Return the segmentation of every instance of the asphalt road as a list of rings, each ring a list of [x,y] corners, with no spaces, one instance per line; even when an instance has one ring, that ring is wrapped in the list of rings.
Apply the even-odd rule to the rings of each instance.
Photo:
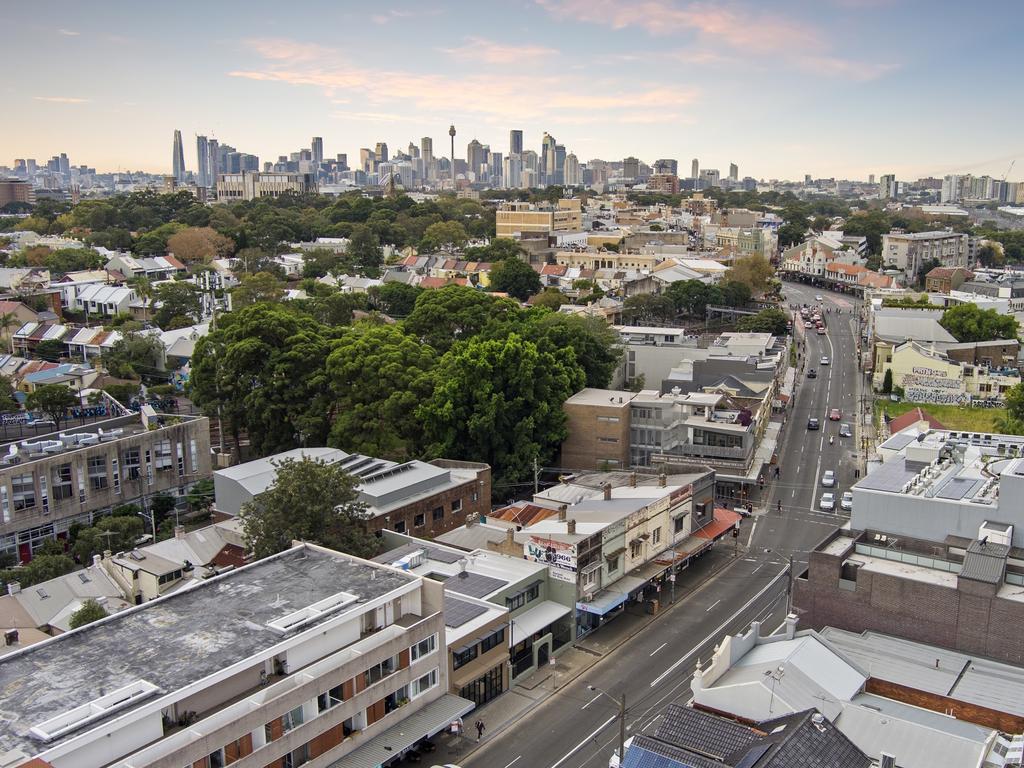
[[[786,302],[813,304],[818,293],[833,311],[826,315],[827,336],[808,335],[805,346],[820,376],[800,381],[779,452],[780,478],[771,480],[766,495],[768,511],[744,522],[752,527],[748,554],[659,618],[649,628],[477,750],[463,764],[469,768],[573,768],[605,766],[618,741],[617,708],[614,701],[587,688],[590,683],[616,698],[624,692],[627,698],[627,735],[654,730],[667,704],[690,700],[689,683],[698,660],[706,663],[723,634],[744,631],[753,620],[761,620],[766,633],[780,627],[787,611],[788,563],[791,556],[798,573],[810,550],[843,521],[838,515],[818,511],[821,472],[829,468],[838,472],[836,499],[854,483],[856,438],[838,438],[839,422],[828,422],[828,409],[841,407],[845,422],[852,424],[860,388],[856,363],[857,321],[854,298],[786,283]],[[821,431],[807,431],[807,419],[814,414],[823,422]],[[830,366],[819,365],[823,353],[832,359]],[[782,514],[776,512],[776,500],[782,499]]]

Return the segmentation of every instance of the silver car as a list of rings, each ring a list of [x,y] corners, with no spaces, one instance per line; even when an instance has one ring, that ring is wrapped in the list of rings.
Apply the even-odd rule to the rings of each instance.
[[[822,494],[819,503],[819,508],[825,511],[833,512],[835,508],[835,495],[830,492]]]
[[[834,487],[836,483],[836,478],[834,470],[826,470],[822,476],[822,487]]]
[[[840,502],[840,506],[842,510],[848,511],[852,511],[853,501],[852,491],[847,491],[843,493]]]
[[[839,433],[839,437],[852,437],[852,432],[851,425],[846,423],[840,424]]]

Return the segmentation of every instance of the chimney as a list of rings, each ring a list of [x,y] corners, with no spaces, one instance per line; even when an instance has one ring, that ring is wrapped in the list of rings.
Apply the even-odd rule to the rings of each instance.
[[[563,504],[558,507],[558,522],[565,522],[567,518],[567,505]]]
[[[102,560],[102,556],[98,554],[94,554],[92,559],[93,561],[93,566],[98,567],[101,565]]]
[[[704,683],[703,679],[704,673],[698,659],[698,661],[691,683],[691,692],[695,695],[704,689]]]
[[[575,535],[576,531],[576,519],[570,519],[566,521],[567,523],[567,535]]]
[[[610,500],[612,497],[612,487],[610,483],[605,483],[603,486],[603,495],[605,500]]]
[[[103,559],[109,559],[113,556],[111,550],[107,549],[103,551]]]
[[[515,543],[514,539],[515,531],[514,527],[509,527],[506,532],[506,544],[510,545],[514,545]]]
[[[185,536],[185,527],[177,524],[174,528],[174,538],[179,539],[183,539]]]
[[[788,640],[794,639],[798,622],[798,618],[796,614],[791,613],[786,616],[785,622],[786,628],[785,633]]]
[[[667,484],[667,476],[663,468],[659,474],[659,487],[665,488]]]
[[[630,487],[637,488],[637,472],[633,471],[630,476]]]
[[[466,514],[465,525],[468,529],[474,526],[477,520],[476,514]]]
[[[20,583],[16,581],[12,581],[7,583],[7,590],[9,595],[14,595],[20,593],[21,589]]]
[[[879,764],[880,768],[896,768],[896,759],[894,755],[884,752],[880,754],[880,762]]]

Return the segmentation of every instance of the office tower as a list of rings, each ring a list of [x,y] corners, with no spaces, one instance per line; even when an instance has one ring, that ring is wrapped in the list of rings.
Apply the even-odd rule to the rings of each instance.
[[[539,158],[540,162],[539,174],[541,178],[540,182],[544,185],[549,185],[553,183],[556,166],[556,140],[549,134],[545,131],[542,141],[542,151]]]
[[[738,181],[738,166],[734,163],[730,163],[729,168],[729,179],[733,181]]]
[[[197,174],[196,182],[199,187],[207,187],[211,186],[210,182],[209,151],[209,144],[206,136],[202,135],[196,135]]]
[[[421,155],[424,161],[425,165],[433,161],[434,157],[433,152],[432,138],[428,137],[422,137],[420,144],[420,149]]]
[[[886,174],[881,176],[878,194],[879,199],[894,199],[897,195],[897,182],[894,174]]]
[[[694,158],[691,163],[691,178],[696,179],[699,177],[699,162],[697,158]]]
[[[876,177],[875,174],[870,174],[868,178],[868,183],[869,185],[873,185],[877,182],[875,182]]]
[[[209,171],[210,173],[210,187],[215,186],[217,180],[218,174],[223,172],[220,162],[220,148],[218,140],[211,137],[208,141]]]
[[[34,175],[38,169],[37,162],[34,158],[26,159],[26,170],[29,175]]]
[[[381,163],[388,162],[389,158],[387,144],[383,142],[377,142],[374,154],[377,163]]]
[[[514,129],[510,131],[510,140],[509,151],[511,155],[521,155],[523,150],[523,131],[521,130]]]
[[[639,168],[640,162],[636,157],[628,157],[623,160],[623,177],[626,179],[638,179],[640,174]]]
[[[362,148],[359,150],[360,156],[360,169],[367,173],[372,173],[375,169],[375,161],[373,151],[368,148]]]
[[[15,168],[14,170],[15,174],[23,176],[27,174],[26,163],[24,159],[15,159]]]
[[[504,155],[500,152],[490,152],[487,163],[490,183],[493,188],[499,188],[503,186],[502,179],[504,167]]]
[[[323,141],[322,137],[313,137],[311,144],[311,160],[315,167],[318,168],[322,165],[324,157],[323,150]]]
[[[483,145],[475,138],[468,143],[466,159],[469,171],[479,176],[481,167],[486,163],[486,155]]]
[[[560,144],[555,144],[555,163],[554,184],[564,184],[564,169],[566,153],[565,145]]]
[[[674,159],[660,159],[655,161],[653,170],[655,174],[662,174],[677,175],[678,169],[678,162]]]
[[[716,187],[720,186],[720,173],[718,169],[704,169],[699,176],[702,179],[704,188],[711,187]]]
[[[410,142],[408,146],[408,153],[409,157],[414,159],[420,157],[420,149],[414,142]]]
[[[185,181],[185,167],[181,131],[175,129],[173,135],[172,162],[172,175],[176,181],[181,182]]]
[[[571,153],[565,156],[564,167],[564,184],[567,186],[577,186],[581,183],[580,172],[580,167],[577,156]]]
[[[451,178],[453,190],[455,185],[456,166],[455,159],[454,141],[456,134],[456,127],[452,124],[449,129],[449,134],[451,142]]]
[[[811,185],[813,182],[811,174],[805,174],[804,179],[804,184],[807,185]]]
[[[507,188],[520,188],[522,185],[522,176],[523,168],[521,155],[511,154],[504,158],[503,165],[503,185]]]

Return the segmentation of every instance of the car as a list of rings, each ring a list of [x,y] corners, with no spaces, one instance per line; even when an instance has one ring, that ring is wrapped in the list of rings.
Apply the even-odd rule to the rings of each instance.
[[[845,491],[842,495],[840,502],[840,506],[842,510],[848,511],[852,511],[853,501],[853,496],[851,491]]]
[[[826,331],[824,327],[823,326],[819,326],[816,331],[818,335],[825,335]]]
[[[830,364],[830,358],[827,356],[821,356],[820,361],[820,365],[824,366]]]
[[[816,295],[815,298],[815,300],[819,302],[823,301],[823,296],[821,295]]]
[[[834,487],[836,483],[836,478],[834,470],[827,470],[823,473],[821,483],[823,487]]]
[[[820,430],[820,423],[818,419],[814,417],[809,417],[807,424],[807,430]]]
[[[822,494],[819,503],[819,508],[825,511],[834,511],[835,507],[835,493],[827,492]]]
[[[810,368],[807,374],[808,378],[812,378],[812,379],[817,377],[817,373],[816,369],[812,368]]]
[[[852,429],[850,424],[844,423],[840,425],[839,432],[839,437],[852,437]]]
[[[804,323],[804,327],[805,329],[809,329],[813,327],[812,323],[809,321],[805,321]]]
[[[830,410],[828,418],[832,421],[841,421],[842,415],[841,409],[834,408]]]

